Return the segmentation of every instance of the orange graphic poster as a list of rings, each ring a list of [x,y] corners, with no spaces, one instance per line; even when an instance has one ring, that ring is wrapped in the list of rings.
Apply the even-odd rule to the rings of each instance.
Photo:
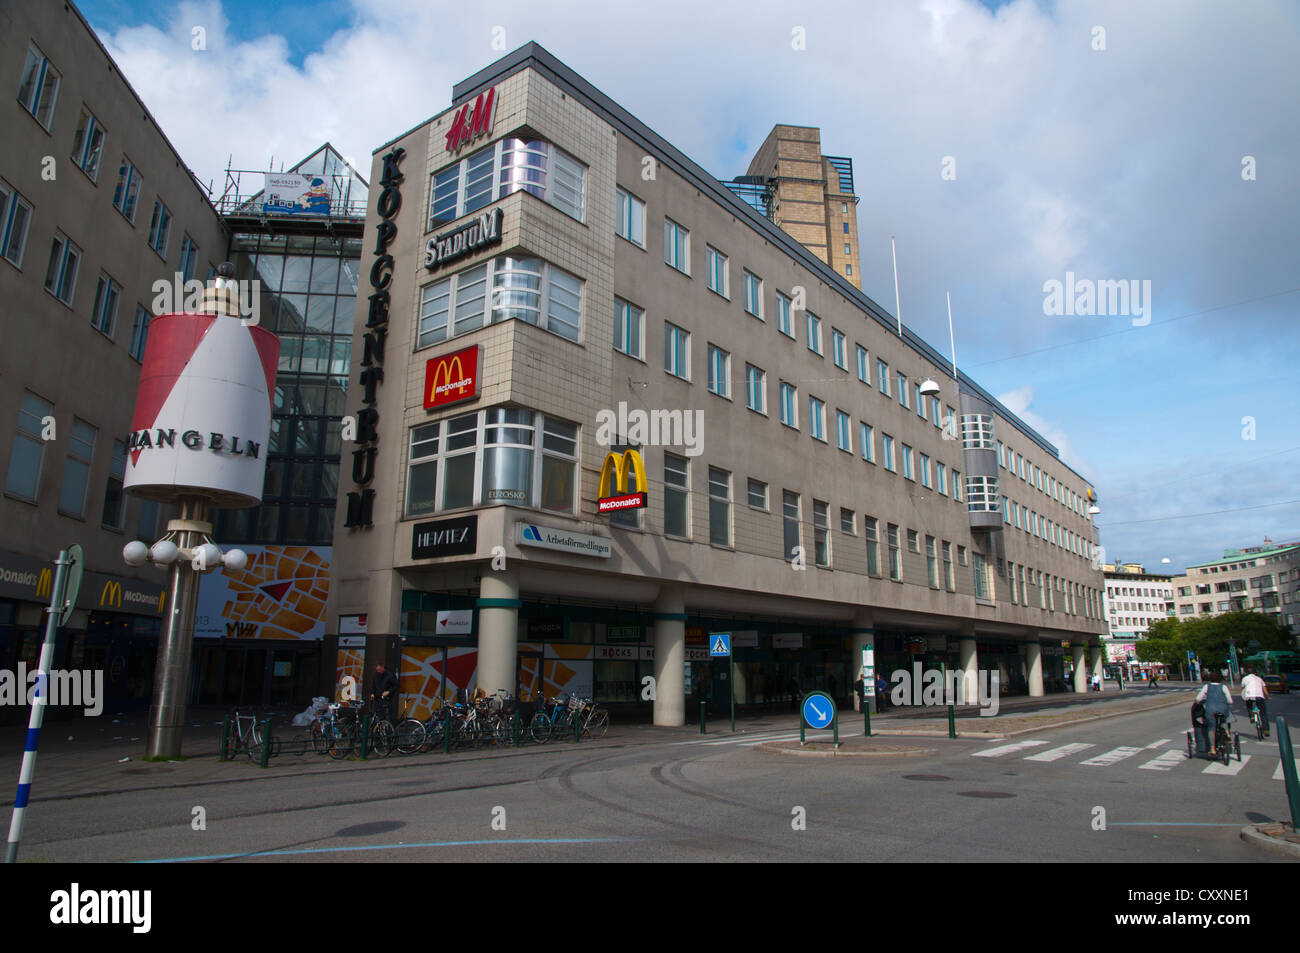
[[[468,647],[447,647],[444,671],[444,648],[424,646],[403,647],[400,669],[399,688],[402,703],[406,705],[408,716],[424,720],[446,700],[453,698],[458,690],[465,689],[473,690],[476,685],[477,649]]]
[[[195,629],[195,636],[253,639],[320,639],[324,634],[332,547],[272,546],[246,548],[250,559],[243,570],[222,569],[202,578]]]

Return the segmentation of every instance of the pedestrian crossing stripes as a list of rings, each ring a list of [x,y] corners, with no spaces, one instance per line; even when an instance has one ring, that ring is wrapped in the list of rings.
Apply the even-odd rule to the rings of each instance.
[[[1156,758],[1139,765],[1140,769],[1168,771],[1183,761],[1187,760],[1185,752],[1177,750],[1165,751]]]
[[[1137,747],[1121,746],[1092,758],[1079,763],[1083,765],[1097,767],[1105,767],[1131,757],[1146,749]]]
[[[1217,762],[1213,763],[1206,767],[1202,773],[1206,774],[1235,776],[1247,765],[1253,756],[1243,754],[1240,761],[1231,759],[1227,765]]]
[[[998,758],[1021,750],[1046,744],[1047,742],[1040,740],[1025,740],[973,753],[974,757]]]
[[[1024,760],[1039,762],[1052,762],[1076,753],[1093,748],[1095,744],[1085,743],[1072,743],[1048,750],[1025,758]]]

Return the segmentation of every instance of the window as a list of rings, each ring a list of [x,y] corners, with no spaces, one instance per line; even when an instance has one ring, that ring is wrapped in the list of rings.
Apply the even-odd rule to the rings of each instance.
[[[166,259],[172,217],[170,212],[160,199],[156,199],[151,221],[148,239],[148,244],[161,256]]]
[[[929,585],[933,588],[939,588],[939,578],[936,551],[936,542],[934,537],[926,535],[925,540],[926,556]]]
[[[791,299],[777,290],[776,297],[778,312],[778,328],[780,332],[791,338],[795,338],[791,305]]]
[[[748,503],[751,508],[763,511],[768,510],[768,486],[766,483],[750,478],[747,485],[748,495]]]
[[[796,557],[796,551],[800,546],[800,499],[798,494],[788,490],[783,490],[783,539],[784,543],[783,558],[788,560]]]
[[[959,501],[963,501],[963,486],[960,471],[953,469],[952,474],[953,499]]]
[[[417,350],[480,328],[485,324],[519,319],[574,341],[580,339],[583,289],[584,285],[580,279],[537,258],[505,255],[425,286],[421,290],[417,337]]]
[[[877,380],[880,393],[887,397],[891,396],[890,389],[889,368],[885,360],[877,359]]]
[[[432,229],[478,210],[494,201],[518,191],[526,191],[581,222],[585,218],[585,167],[547,141],[507,138],[491,144],[433,175],[428,228]]]
[[[1029,606],[1028,593],[1028,589],[1026,583],[1026,571],[1024,565],[1018,566],[1021,601],[1021,605]]]
[[[946,466],[940,462],[936,462],[936,488],[939,495],[947,496],[947,481]]]
[[[411,428],[405,511],[410,516],[463,507],[504,503],[570,513],[574,508],[578,426],[525,409],[497,407]]]
[[[709,467],[709,498],[710,542],[715,545],[728,547],[732,546],[731,533],[731,473],[715,467]]]
[[[851,243],[844,243],[844,255],[851,255]]]
[[[761,279],[747,270],[743,271],[745,294],[745,311],[763,321],[762,298],[763,291]]]
[[[18,98],[21,105],[48,131],[50,127],[61,79],[61,75],[35,46],[29,46],[21,80]]]
[[[98,280],[95,300],[92,312],[92,326],[110,338],[114,335],[117,309],[122,287],[105,275],[101,275]]]
[[[787,426],[798,429],[797,408],[797,389],[792,385],[782,381],[779,385],[781,408],[781,423]]]
[[[889,574],[891,580],[902,581],[899,527],[895,524],[887,523],[887,538]]]
[[[929,457],[924,453],[920,453],[919,458],[921,481],[922,485],[927,488],[932,488],[931,478],[930,461]]]
[[[71,307],[74,298],[77,274],[81,257],[81,250],[60,233],[56,232],[53,241],[44,285],[45,289]]]
[[[952,544],[947,541],[942,541],[941,550],[943,565],[944,587],[950,592],[955,592],[955,578],[952,557]]]
[[[856,517],[854,511],[844,508],[840,508],[841,532],[851,535],[856,535]]]
[[[17,428],[11,450],[5,488],[7,492],[34,502],[37,496],[45,442],[42,438],[46,417],[52,417],[53,405],[30,393],[24,391],[20,405]]]
[[[686,380],[690,380],[689,343],[689,333],[671,323],[665,322],[665,369],[668,373]]]
[[[124,441],[114,441],[109,474],[104,498],[102,522],[105,527],[122,529],[125,513],[125,500],[123,489],[126,465],[126,450]]]
[[[761,414],[766,414],[765,380],[765,372],[761,369],[752,365],[746,364],[746,407]]]
[[[64,470],[58,508],[63,513],[80,517],[84,515],[85,500],[96,435],[96,428],[78,418],[74,418]]]
[[[822,348],[820,318],[811,312],[806,312],[807,348],[820,356],[822,353]]]
[[[908,380],[907,376],[900,372],[898,375],[898,395],[900,405],[910,410]]]
[[[134,316],[129,347],[129,354],[138,361],[142,361],[147,341],[148,328],[151,320],[151,313],[141,305],[137,305]]]
[[[968,512],[985,512],[996,513],[1001,511],[1001,506],[996,476],[969,476],[967,478]]]
[[[869,355],[867,350],[860,345],[856,345],[857,375],[863,383],[870,384],[869,365]]]
[[[851,441],[851,421],[849,415],[841,410],[836,410],[837,447],[841,450],[850,453],[852,452]]]
[[[868,424],[864,422],[860,422],[860,436],[861,452],[864,460],[874,463],[874,443],[873,428]]]
[[[847,371],[847,350],[845,337],[838,329],[832,329],[833,349],[833,360],[836,366]]]
[[[1008,578],[1010,589],[1010,600],[1013,605],[1018,603],[1017,585],[1016,576],[1016,565],[1013,563],[1008,563]]]
[[[646,204],[619,187],[616,192],[616,234],[640,247],[645,248],[645,218]]]
[[[730,398],[730,354],[714,345],[710,344],[708,348],[708,390],[713,393],[725,398]]]
[[[184,281],[188,281],[194,277],[194,271],[197,260],[197,247],[192,238],[186,233],[181,244],[180,257],[178,263],[178,270],[181,274]]]
[[[961,544],[957,546],[958,563],[963,566],[968,565],[967,554],[967,548]]]
[[[867,565],[867,571],[870,576],[880,577],[878,526],[876,518],[864,517],[864,535],[866,543]]]
[[[813,438],[824,442],[826,438],[825,433],[825,406],[824,402],[810,395],[809,400],[810,433]]]
[[[931,417],[933,424],[936,428],[941,428],[940,406],[937,398],[932,398],[930,402],[931,413]]]
[[[920,554],[919,536],[917,531],[909,529],[906,533],[908,551],[916,554]]]
[[[81,111],[75,136],[72,157],[74,163],[85,172],[92,181],[96,181],[101,162],[105,131],[93,114],[83,107]]]
[[[830,568],[830,549],[828,515],[828,504],[822,501],[814,500],[813,524],[815,565],[824,568]]]
[[[1005,449],[1003,444],[1000,440],[996,442],[997,448],[997,453],[999,464],[1002,468],[1006,468],[1005,455]]]
[[[980,600],[988,600],[990,597],[987,572],[987,564],[984,556],[977,552],[974,556],[973,573],[974,581],[975,597]]]
[[[711,246],[706,245],[706,255],[707,287],[724,298],[729,298],[729,291],[728,272],[729,260],[727,256]]]
[[[993,450],[995,446],[993,419],[991,415],[977,414],[963,414],[961,420],[963,446],[969,450]]]
[[[113,206],[129,221],[134,224],[139,193],[142,182],[142,175],[124,155],[119,168],[119,177],[114,191]]]
[[[892,472],[897,472],[895,467],[893,437],[882,432],[882,452],[883,464],[886,469]]]
[[[665,452],[664,475],[664,535],[689,538],[688,526],[689,462],[686,458]]]
[[[21,267],[32,211],[31,205],[15,190],[0,179],[0,254],[17,267]]]
[[[689,231],[670,219],[665,218],[665,263],[689,276]]]
[[[914,480],[913,461],[913,450],[908,444],[901,444],[902,451],[903,475],[907,480]]]
[[[615,298],[614,319],[614,349],[638,360],[643,359],[643,310],[622,299]]]

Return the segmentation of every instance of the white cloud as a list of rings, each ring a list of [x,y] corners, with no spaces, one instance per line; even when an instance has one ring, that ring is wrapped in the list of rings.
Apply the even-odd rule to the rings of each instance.
[[[1089,480],[1095,482],[1096,468],[1080,454],[1065,431],[1059,426],[1029,409],[1033,401],[1035,389],[1032,385],[1026,385],[995,397],[998,401],[1057,448],[1063,461]]]

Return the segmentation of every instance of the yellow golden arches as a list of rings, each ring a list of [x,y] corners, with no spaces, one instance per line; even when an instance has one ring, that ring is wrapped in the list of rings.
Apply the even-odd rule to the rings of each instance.
[[[620,454],[616,452],[608,453],[602,466],[598,488],[598,499],[610,498],[614,493],[623,494],[633,492],[648,492],[648,483],[642,459],[638,451],[629,449]],[[626,482],[630,473],[635,479],[635,485],[630,489]],[[613,479],[613,492],[611,492],[611,476]]]

